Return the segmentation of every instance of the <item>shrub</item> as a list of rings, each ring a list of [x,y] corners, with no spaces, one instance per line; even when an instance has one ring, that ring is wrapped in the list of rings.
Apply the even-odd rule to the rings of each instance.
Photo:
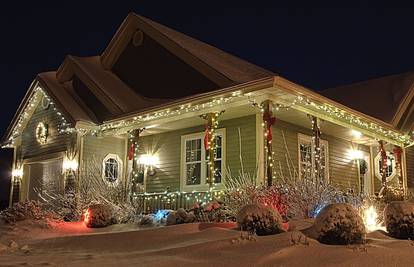
[[[49,213],[42,208],[42,204],[40,202],[32,200],[31,201],[27,200],[27,201],[15,203],[12,207],[6,209],[0,212],[0,219],[4,220],[7,223],[13,223],[17,221],[21,221],[30,219],[35,220],[39,220],[44,219],[50,215]]]
[[[113,215],[113,210],[111,206],[104,204],[93,204],[88,207],[84,214],[84,221],[87,227],[94,228],[96,228],[105,227],[115,223],[116,222]]]
[[[240,228],[247,231],[251,233],[255,233],[260,236],[269,235],[280,233],[284,231],[282,224],[283,223],[281,215],[275,210],[269,207],[265,207],[257,204],[248,204],[239,211],[237,215],[237,221]]]
[[[363,221],[358,212],[358,211],[349,204],[341,203],[331,204],[322,209],[316,218],[313,228],[316,232],[318,241],[322,243],[336,245],[359,244],[364,242],[365,236],[365,227]]]
[[[384,213],[386,228],[389,234],[393,237],[401,239],[414,239],[414,202],[396,201],[397,202],[392,202],[385,207]]]
[[[167,217],[166,225],[173,225],[177,224],[190,223],[195,222],[195,216],[193,213],[185,211],[183,208],[181,208],[176,211],[170,212]]]

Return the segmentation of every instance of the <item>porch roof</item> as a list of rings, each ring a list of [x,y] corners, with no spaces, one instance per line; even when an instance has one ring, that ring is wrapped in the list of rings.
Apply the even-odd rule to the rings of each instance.
[[[204,113],[229,109],[242,106],[251,105],[253,101],[259,102],[264,100],[269,99],[285,108],[289,108],[304,113],[316,116],[322,119],[346,128],[358,130],[362,133],[375,139],[380,139],[403,147],[413,145],[414,141],[409,136],[402,133],[396,129],[391,124],[349,108],[302,86],[298,85],[279,76],[271,78],[263,79],[215,91],[209,93],[197,95],[185,98],[138,113],[133,113],[118,119],[107,121],[100,128],[103,132],[120,133],[125,132],[131,129],[141,127],[147,127],[156,124],[160,124],[194,116],[198,116]]]

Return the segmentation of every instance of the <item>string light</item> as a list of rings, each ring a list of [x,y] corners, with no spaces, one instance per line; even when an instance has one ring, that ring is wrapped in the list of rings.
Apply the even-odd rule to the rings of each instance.
[[[300,105],[304,106],[309,109],[312,109],[324,115],[341,121],[361,129],[364,129],[368,131],[392,140],[397,144],[405,146],[409,146],[414,145],[414,140],[408,135],[397,132],[390,129],[386,129],[378,124],[374,122],[367,121],[364,119],[347,111],[326,103],[320,104],[316,103],[308,98],[301,96],[296,96],[290,104],[283,105],[281,104],[273,104],[272,111],[275,112],[285,110],[285,111],[295,107],[296,105]],[[262,107],[261,104],[257,104],[253,99],[248,100],[255,106]]]
[[[189,192],[180,191],[170,192],[167,191],[159,193],[133,193],[133,198],[136,199],[142,198],[146,201],[151,201],[153,200],[160,201],[161,204],[169,204],[176,203],[178,199],[184,200],[188,202],[188,201],[195,200],[196,203],[201,203],[199,202],[205,203],[222,198],[225,194],[225,190],[217,190],[211,189],[207,191],[196,191],[196,190]],[[195,203],[190,203],[193,204]]]
[[[61,112],[57,109],[55,104],[42,88],[38,85],[34,90],[31,97],[29,99],[28,103],[24,109],[21,113],[12,131],[12,133],[7,142],[1,147],[13,147],[15,142],[16,138],[21,135],[25,125],[30,118],[30,116],[36,108],[39,101],[46,99],[47,102],[49,102],[48,108],[51,108],[55,113],[58,118],[57,132],[60,134],[76,132],[75,128],[71,127],[71,125],[65,118]]]

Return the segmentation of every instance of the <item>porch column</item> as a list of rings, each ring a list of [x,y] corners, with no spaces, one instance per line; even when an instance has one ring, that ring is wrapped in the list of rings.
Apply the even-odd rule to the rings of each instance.
[[[382,182],[382,189],[385,189],[387,186],[386,174],[387,168],[387,156],[386,151],[384,145],[384,141],[380,140],[379,141],[379,147],[381,156],[382,168],[382,178],[381,176]]]
[[[128,134],[128,149],[127,156],[128,162],[127,173],[124,186],[125,190],[125,198],[128,199],[128,194],[132,191],[136,192],[136,187],[138,183],[137,179],[139,174],[137,166],[138,154],[137,155],[139,145],[138,142],[141,134],[146,128],[140,128],[132,130]],[[145,181],[142,182],[145,183]]]
[[[273,167],[274,163],[272,147],[272,138],[273,140],[272,131],[272,127],[275,122],[275,117],[273,117],[273,113],[272,109],[273,105],[272,101],[267,100],[262,103],[262,108],[263,126],[265,149],[265,168],[267,185],[272,187],[273,177]]]
[[[216,140],[216,130],[218,127],[219,121],[219,117],[224,111],[219,112],[214,112],[201,115],[202,118],[206,120],[205,130],[204,145],[206,152],[208,151],[207,157],[209,170],[208,172],[207,183],[209,184],[209,188],[212,189],[214,184],[214,178],[217,170],[215,168],[215,163],[217,147]]]
[[[322,170],[321,165],[321,157],[320,138],[321,134],[320,127],[320,119],[314,116],[310,116],[311,121],[312,125],[312,131],[313,135],[312,137],[314,145],[315,161],[315,170],[314,168],[315,178],[316,182],[321,182],[321,178],[323,177],[321,174]]]

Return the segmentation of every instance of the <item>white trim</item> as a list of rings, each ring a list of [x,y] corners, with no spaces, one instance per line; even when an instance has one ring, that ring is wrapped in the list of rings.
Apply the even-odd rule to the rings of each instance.
[[[201,164],[201,178],[200,185],[186,185],[186,173],[185,162],[186,141],[191,140],[197,139],[201,139],[201,163],[205,162],[205,151],[203,142],[204,140],[204,132],[200,132],[181,136],[181,147],[180,154],[181,152],[180,169],[180,187],[181,191],[207,190],[209,189],[209,185],[206,182],[206,176],[205,178],[207,172],[205,164]],[[225,177],[226,159],[226,128],[221,128],[216,130],[216,133],[222,137],[222,146],[221,165],[222,175],[221,179],[221,183],[214,185],[215,189],[220,189],[224,188]]]
[[[301,177],[301,162],[300,147],[301,141],[308,142],[312,143],[311,144],[311,152],[312,170],[314,167],[314,148],[312,136],[307,135],[299,133],[298,134],[298,143],[297,147],[298,155],[298,175],[300,179]],[[324,154],[325,152],[325,177],[328,181],[330,180],[329,169],[330,156],[329,155],[329,143],[327,140],[321,139],[320,142],[324,145],[325,149]],[[314,175],[314,172],[312,172],[312,179]]]
[[[103,160],[102,161],[102,167],[101,176],[106,185],[111,186],[117,186],[122,178],[123,176],[123,162],[121,158],[116,154],[107,154]],[[117,161],[118,165],[118,176],[116,180],[117,181],[112,182],[108,181],[105,176],[105,173],[106,161],[110,159],[114,159]]]

